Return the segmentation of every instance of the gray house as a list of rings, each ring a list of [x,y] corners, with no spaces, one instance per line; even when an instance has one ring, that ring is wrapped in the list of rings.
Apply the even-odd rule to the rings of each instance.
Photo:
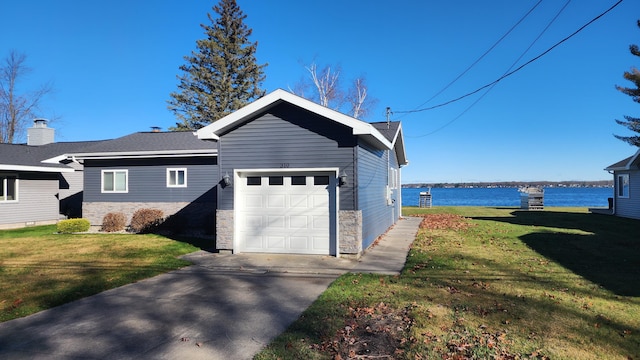
[[[197,131],[198,139],[214,141],[218,154],[218,175],[216,218],[216,247],[220,250],[239,252],[261,252],[338,255],[343,254],[359,254],[398,220],[401,214],[401,185],[400,168],[407,164],[401,125],[397,122],[372,124],[358,120],[282,90],[278,90]]]
[[[82,166],[57,155],[82,148],[94,142],[72,142],[54,143],[54,130],[46,126],[46,121],[42,119],[36,119],[33,127],[28,129],[28,144],[0,144],[0,228],[14,228],[34,225],[51,224],[66,216],[80,216],[82,200]]]
[[[221,251],[340,255],[347,254],[359,255],[401,217],[401,167],[407,164],[402,128],[399,122],[366,123],[282,90],[277,90],[196,132],[140,132],[116,139],[83,144],[72,149],[54,143],[36,148],[47,152],[47,165],[47,172],[38,167],[38,175],[52,181],[49,192],[52,196],[58,191],[53,180],[59,173],[70,171],[72,165],[83,171],[82,214],[94,226],[100,226],[105,215],[111,212],[122,212],[129,216],[141,208],[158,209],[189,227],[211,227],[216,234],[215,247]],[[14,177],[4,176],[7,191],[13,191]]]
[[[139,132],[119,138],[102,142],[73,153],[66,153],[64,157],[75,160],[84,166],[84,190],[82,208],[82,216],[88,219],[93,226],[100,226],[105,215],[111,212],[121,212],[130,217],[136,210],[144,208],[161,209],[165,215],[179,216],[186,226],[201,226],[205,223],[215,221],[216,196],[216,181],[219,177],[217,162],[217,148],[214,142],[200,140],[191,132]]]
[[[610,166],[605,169],[614,175],[614,181],[613,214],[618,216],[631,218],[640,219],[640,149],[635,154]]]

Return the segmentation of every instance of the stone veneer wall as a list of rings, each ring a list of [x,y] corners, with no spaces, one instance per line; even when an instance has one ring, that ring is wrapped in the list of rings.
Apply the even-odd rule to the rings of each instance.
[[[218,209],[216,212],[216,250],[233,250],[234,219],[234,210],[222,210]]]
[[[88,219],[92,226],[101,226],[103,218],[107,213],[114,212],[123,212],[127,217],[129,222],[132,216],[137,210],[145,208],[162,210],[165,217],[181,212],[186,218],[190,220],[190,226],[199,227],[204,227],[207,220],[208,213],[213,213],[216,203],[200,203],[178,202],[149,202],[145,203],[137,202],[84,202],[82,208],[82,212],[83,218]],[[215,222],[215,219],[210,220]]]
[[[353,211],[341,210],[339,213],[339,239],[340,254],[360,256],[362,252],[362,211],[358,210]]]

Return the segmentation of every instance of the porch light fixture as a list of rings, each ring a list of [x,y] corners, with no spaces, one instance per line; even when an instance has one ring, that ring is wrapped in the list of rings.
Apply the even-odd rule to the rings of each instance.
[[[233,185],[232,184],[231,179],[229,174],[226,172],[222,179],[225,186],[225,187]]]
[[[345,171],[343,170],[339,177],[339,186],[342,186],[347,185],[348,176],[347,175]]]

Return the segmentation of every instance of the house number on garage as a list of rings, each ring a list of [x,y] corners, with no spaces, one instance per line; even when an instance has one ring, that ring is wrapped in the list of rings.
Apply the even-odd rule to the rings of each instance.
[[[289,168],[289,165],[291,164],[287,163],[281,163],[280,166],[280,168]]]

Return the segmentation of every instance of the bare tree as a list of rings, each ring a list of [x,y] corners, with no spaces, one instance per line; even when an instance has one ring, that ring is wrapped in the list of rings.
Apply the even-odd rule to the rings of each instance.
[[[19,82],[31,72],[31,68],[26,66],[26,55],[13,50],[9,54],[0,67],[0,143],[13,143],[16,138],[25,131],[26,126],[31,119],[37,117],[35,112],[39,110],[40,103],[43,98],[52,91],[51,85],[47,83],[34,91],[22,93],[19,92]]]
[[[319,103],[324,106],[329,108],[332,103],[336,108],[339,108],[342,102],[342,94],[339,88],[339,81],[340,71],[339,67],[332,72],[332,68],[328,65],[323,68],[319,74],[315,62],[305,69],[307,69],[309,73],[317,91]],[[337,100],[340,104],[333,104]]]
[[[352,86],[349,89],[346,100],[351,105],[350,114],[355,118],[361,118],[366,117],[377,102],[378,101],[368,96],[368,87],[366,83],[366,79],[362,76],[353,80]]]
[[[319,70],[316,64],[313,63],[305,68],[309,74],[309,78],[303,78],[295,85],[293,89],[289,88],[289,90],[298,95],[312,100],[318,102],[320,105],[338,110],[347,110],[343,111],[356,118],[361,118],[367,116],[376,102],[374,99],[368,96],[368,88],[364,76],[354,79],[351,85],[346,92],[342,90],[340,79],[341,70],[339,66],[333,66],[328,65]],[[308,88],[313,88],[313,95],[309,95]],[[349,109],[341,109],[348,104]]]

